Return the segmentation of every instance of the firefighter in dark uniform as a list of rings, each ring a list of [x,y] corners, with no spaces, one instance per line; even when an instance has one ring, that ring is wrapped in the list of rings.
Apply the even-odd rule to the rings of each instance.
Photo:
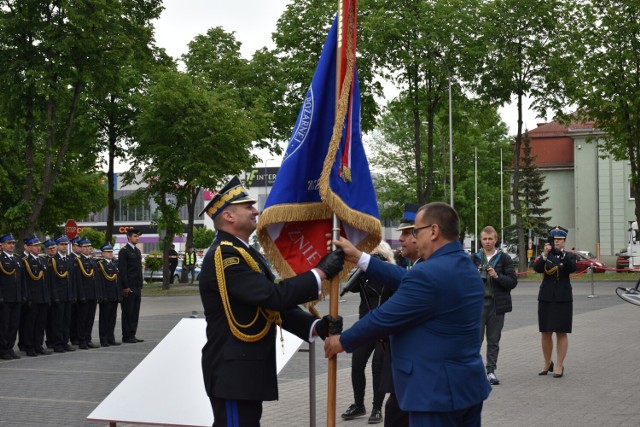
[[[259,426],[262,410],[262,402],[278,399],[275,346],[276,324],[308,341],[317,335],[325,338],[330,331],[340,333],[342,319],[333,321],[327,316],[320,320],[296,306],[317,299],[320,291],[321,280],[333,277],[341,270],[344,259],[343,251],[335,251],[321,259],[317,268],[276,284],[266,261],[248,242],[256,226],[257,211],[254,206],[255,200],[250,198],[236,176],[211,201],[204,209],[213,220],[218,234],[204,258],[199,287],[207,323],[207,342],[202,351],[202,364],[205,387],[214,411],[214,426],[228,426],[233,421],[242,426]]]
[[[57,249],[56,253],[48,258],[47,268],[50,285],[52,300],[50,320],[51,318],[50,337],[48,334],[48,339],[55,352],[59,353],[63,353],[67,351],[75,351],[75,348],[69,345],[69,340],[71,317],[71,308],[77,297],[77,293],[74,282],[71,279],[70,271],[72,266],[67,255],[67,251],[69,240],[63,236],[55,240]]]
[[[69,336],[70,343],[73,345],[78,345],[78,332],[77,309],[78,305],[77,300],[77,288],[76,290],[76,297],[74,301],[71,305],[71,312]],[[75,281],[73,277],[76,260],[81,254],[81,250],[78,244],[80,237],[75,237],[68,242],[72,245],[71,253],[68,255],[70,279],[74,285],[75,289]]]
[[[20,258],[14,254],[16,239],[10,234],[5,234],[0,237],[0,244],[2,248],[0,255],[0,358],[7,360],[20,358],[13,349],[15,343],[20,322],[20,315],[23,302],[26,298],[26,293],[21,279],[22,273],[22,263]]]
[[[82,253],[76,260],[73,271],[73,278],[77,292],[77,305],[78,344],[80,349],[86,350],[90,348],[99,348],[100,346],[92,342],[91,335],[93,327],[97,304],[102,298],[101,290],[96,282],[96,266],[94,262],[90,257],[92,248],[89,240],[85,238],[81,238],[78,242]]]
[[[46,264],[39,256],[41,246],[41,242],[36,236],[24,239],[25,253],[23,260],[23,272],[22,279],[27,291],[27,311],[25,319],[24,332],[24,337],[21,337],[27,356],[34,357],[40,354],[45,355],[52,354],[51,350],[43,349],[44,334],[46,326],[47,314],[51,301],[50,294],[50,290],[45,276]]]
[[[122,293],[117,266],[113,260],[113,248],[110,244],[106,244],[101,247],[102,259],[97,261],[98,268],[97,269],[96,278],[102,290],[103,299],[100,303],[99,320],[99,333],[101,345],[106,347],[120,345],[121,343],[115,340],[114,332],[117,315],[118,302],[122,300]]]
[[[141,234],[140,230],[131,228],[127,230],[127,235],[128,243],[121,248],[118,257],[118,266],[123,292],[123,298],[121,303],[122,341],[126,343],[134,343],[145,341],[136,337],[141,303],[141,293],[143,282],[142,255],[136,245]]]

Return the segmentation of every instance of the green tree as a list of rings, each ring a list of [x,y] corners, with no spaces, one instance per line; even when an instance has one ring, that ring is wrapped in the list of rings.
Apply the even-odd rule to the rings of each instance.
[[[482,25],[481,37],[467,48],[477,68],[470,68],[466,78],[473,83],[474,89],[486,99],[501,105],[509,103],[515,96],[518,110],[517,129],[513,151],[514,165],[512,185],[512,196],[514,212],[523,212],[520,195],[521,171],[523,97],[532,98],[532,108],[541,115],[545,115],[547,107],[554,104],[553,98],[561,93],[551,90],[568,70],[566,67],[551,66],[559,63],[552,59],[559,53],[561,35],[568,33],[573,19],[574,2],[559,0],[537,0],[525,2],[517,0],[496,0],[484,3],[479,20]],[[522,215],[515,215],[519,254],[526,253],[525,228]],[[523,272],[526,267],[526,257],[520,257],[520,268]]]
[[[617,160],[628,160],[631,168],[631,186],[635,194],[640,194],[640,81],[638,77],[640,68],[640,11],[636,2],[628,1],[612,1],[596,0],[591,2],[580,3],[580,14],[576,14],[572,23],[576,26],[575,37],[566,37],[564,46],[563,55],[558,55],[557,62],[566,64],[574,73],[562,81],[563,88],[578,109],[577,114],[569,119],[593,122],[595,128],[604,131],[600,143],[603,150]],[[635,216],[640,219],[640,197],[635,197]]]
[[[203,249],[210,247],[213,241],[215,236],[215,232],[213,230],[202,227],[194,228],[193,245],[194,248]]]
[[[250,152],[256,132],[254,125],[242,107],[226,97],[214,91],[208,91],[200,80],[179,72],[170,71],[156,75],[156,83],[149,88],[148,94],[139,100],[139,113],[134,126],[134,133],[137,143],[132,149],[132,167],[125,179],[129,182],[138,180],[149,185],[143,192],[155,199],[160,214],[157,220],[159,228],[166,232],[164,239],[164,257],[166,258],[175,234],[182,231],[183,225],[179,218],[178,209],[186,204],[188,212],[187,246],[192,246],[196,202],[201,188],[214,188],[228,175],[237,174],[249,167],[255,160]],[[166,271],[163,287],[169,288],[169,275]]]
[[[544,237],[548,235],[550,216],[544,216],[552,210],[549,208],[544,208],[543,205],[548,199],[547,194],[549,190],[544,188],[544,176],[537,167],[535,163],[535,158],[532,154],[531,145],[531,140],[526,132],[523,137],[523,151],[521,159],[522,164],[521,169],[519,188],[519,199],[520,211],[512,211],[513,215],[521,217],[521,221],[526,231],[530,231],[532,236]],[[508,235],[517,239],[517,231],[513,225],[508,228]],[[522,255],[521,258],[527,258]],[[527,252],[519,252],[523,254]]]
[[[503,163],[509,165],[510,153],[506,127],[499,117],[496,108],[477,101],[463,98],[456,98],[457,111],[454,132],[454,176],[456,200],[456,210],[460,213],[462,233],[473,231],[476,205],[474,167],[476,153],[478,160],[478,226],[493,225],[499,230],[500,218],[500,150],[504,151]],[[411,103],[402,96],[389,103],[380,121],[380,133],[375,133],[372,141],[370,162],[374,170],[379,171],[376,175],[375,184],[381,218],[397,219],[401,216],[405,202],[419,202],[415,184],[417,173],[414,166],[415,156],[412,122],[413,116]],[[448,201],[447,193],[451,184],[445,191],[445,179],[448,180],[448,144],[445,138],[439,138],[439,143],[434,145],[434,157],[439,160],[434,175],[436,179],[432,200]],[[446,129],[447,109],[441,109],[436,116],[434,130]],[[422,151],[420,162],[426,162],[426,153]]]
[[[113,240],[107,240],[105,233],[88,227],[82,229],[78,234],[80,237],[87,238],[91,243],[94,249],[98,249],[107,242],[113,244]]]
[[[4,123],[11,132],[11,147],[21,155],[14,166],[19,183],[20,201],[4,211],[5,221],[15,224],[17,234],[21,236],[33,233],[54,186],[59,177],[70,152],[85,154],[96,151],[96,132],[79,132],[78,118],[86,112],[86,103],[99,83],[112,80],[111,76],[120,72],[121,51],[129,46],[128,34],[136,35],[132,28],[146,23],[142,9],[157,7],[159,0],[134,1],[130,0],[89,0],[81,2],[45,2],[38,0],[0,0],[0,76],[1,108]],[[85,129],[91,130],[90,122],[86,120]]]

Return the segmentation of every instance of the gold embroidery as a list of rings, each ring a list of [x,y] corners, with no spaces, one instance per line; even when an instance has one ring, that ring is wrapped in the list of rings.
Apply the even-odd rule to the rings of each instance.
[[[258,307],[255,315],[252,321],[247,324],[243,324],[239,323],[233,314],[227,291],[224,270],[228,267],[239,263],[239,257],[233,257],[223,260],[221,246],[233,246],[232,242],[223,241],[217,249],[214,255],[215,259],[216,275],[224,309],[230,329],[233,335],[240,340],[246,342],[254,342],[258,341],[266,336],[274,322],[281,327],[282,320],[279,312],[274,310],[265,309]],[[240,254],[251,269],[257,272],[262,272],[256,262],[248,253],[245,249],[238,247],[234,247]],[[266,320],[264,328],[256,334],[252,335],[246,334],[240,329],[246,329],[254,325],[260,316]]]
[[[109,275],[105,268],[104,267],[104,262],[100,262],[99,260],[98,265],[99,265],[103,275],[107,280],[112,282],[117,280],[117,273],[112,274],[114,275]]]
[[[62,278],[66,278],[68,277],[68,273],[66,270],[64,273],[60,273],[57,267],[56,259],[54,258],[50,258],[48,264],[53,267],[53,269],[57,277]]]
[[[43,279],[44,275],[44,271],[42,270],[36,275],[34,274],[28,261],[26,257],[24,259],[24,263],[26,267],[27,272],[32,280],[37,281],[39,281]]]
[[[77,257],[76,260],[84,277],[90,278],[88,277],[94,277],[94,271],[92,268],[90,272],[88,272],[86,271],[80,257]]]

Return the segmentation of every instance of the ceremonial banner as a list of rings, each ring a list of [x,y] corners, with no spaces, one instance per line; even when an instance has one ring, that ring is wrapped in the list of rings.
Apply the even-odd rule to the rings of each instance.
[[[369,251],[380,243],[381,231],[375,194],[361,136],[360,123],[360,96],[355,65],[355,12],[348,22],[341,22],[337,16],[328,35],[316,70],[300,111],[281,166],[258,223],[258,238],[265,251],[283,277],[288,277],[304,272],[315,266],[326,251],[326,234],[331,232],[334,212],[341,222],[341,233],[362,250]],[[345,55],[344,73],[336,71],[336,60],[340,47]],[[339,47],[338,36],[344,38]],[[336,84],[341,88],[337,97]],[[353,266],[345,265],[345,272]]]

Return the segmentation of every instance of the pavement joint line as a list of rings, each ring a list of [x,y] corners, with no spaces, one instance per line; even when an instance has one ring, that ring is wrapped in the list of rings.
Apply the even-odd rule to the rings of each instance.
[[[100,403],[100,401],[71,400],[57,399],[30,398],[24,397],[4,396],[0,395],[0,400],[20,401],[37,402],[44,402],[67,403],[73,403],[90,404],[95,405]]]
[[[96,374],[111,375],[115,374],[120,375],[128,375],[131,371],[115,371],[111,370],[107,372],[106,371],[84,370],[72,370],[50,369],[26,368],[0,368],[0,371],[16,372],[20,371],[25,372],[33,372],[56,373],[84,374]]]

